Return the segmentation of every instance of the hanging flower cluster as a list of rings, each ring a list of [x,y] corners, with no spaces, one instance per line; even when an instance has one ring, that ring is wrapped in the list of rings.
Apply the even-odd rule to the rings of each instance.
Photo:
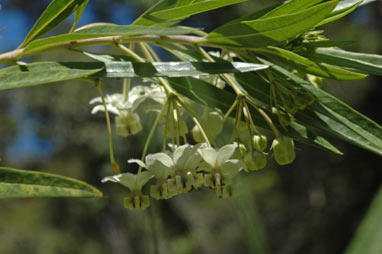
[[[137,174],[121,173],[112,153],[112,147],[110,138],[111,164],[115,175],[103,178],[102,182],[112,182],[121,184],[129,190],[129,194],[125,199],[125,207],[132,209],[143,209],[149,206],[149,197],[156,199],[168,199],[180,194],[205,187],[215,189],[218,197],[223,198],[231,197],[234,193],[234,178],[239,172],[244,171],[260,170],[266,167],[270,154],[279,165],[289,164],[295,160],[294,143],[292,138],[282,135],[267,114],[249,98],[242,94],[232,80],[233,76],[224,75],[206,75],[197,77],[220,89],[224,89],[227,83],[237,92],[237,97],[229,110],[223,115],[216,110],[205,108],[201,115],[197,114],[190,101],[176,93],[167,82],[167,80],[161,78],[149,80],[156,83],[149,86],[139,85],[131,89],[124,87],[124,93],[108,95],[104,98],[100,89],[100,97],[91,100],[89,104],[100,103],[93,108],[92,113],[104,111],[108,120],[108,111],[115,115],[116,134],[123,137],[137,134],[142,128],[140,117],[136,110],[145,100],[149,99],[156,103],[150,109],[156,113],[157,117],[148,136],[141,159],[129,159],[127,163],[135,163],[138,167]],[[286,128],[293,119],[293,114],[312,103],[312,98],[308,95],[293,88],[283,87],[282,94],[278,94],[273,97],[274,106],[270,112],[278,116],[281,127]],[[272,144],[268,147],[268,138],[255,125],[253,118],[253,110],[262,116],[268,124],[275,137]],[[146,153],[155,131],[161,124],[163,139],[163,148],[161,152],[150,154]],[[224,144],[219,140],[220,148],[216,141],[226,122],[232,116],[234,116],[231,142]],[[205,53],[207,59],[212,61],[217,58],[231,61],[235,54],[226,54],[222,56],[216,53]],[[194,126],[189,129],[188,124],[183,118],[186,114],[193,120]],[[271,86],[271,93],[279,83],[275,79]],[[276,97],[282,99],[281,103],[276,101]],[[110,123],[108,122],[109,132],[110,136]],[[190,136],[194,140],[189,143]],[[143,189],[145,185],[149,187]]]

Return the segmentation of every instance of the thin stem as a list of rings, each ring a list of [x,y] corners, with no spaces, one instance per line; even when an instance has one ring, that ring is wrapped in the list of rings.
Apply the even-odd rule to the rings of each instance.
[[[184,101],[181,98],[177,97],[177,101],[182,105],[190,116],[192,116],[192,118],[195,123],[199,128],[205,141],[206,141],[207,145],[211,147],[211,141],[208,136],[206,132],[201,123],[201,121],[199,117],[193,109]]]
[[[99,79],[96,79],[95,81],[95,85],[97,88],[99,93],[105,110],[105,114],[107,125],[108,136],[109,144],[109,151],[111,167],[114,174],[121,174],[120,169],[118,164],[115,160],[114,156],[112,140],[111,132],[111,128],[110,119],[103,92],[101,87],[101,83]]]
[[[237,109],[236,113],[234,126],[232,134],[232,142],[236,140],[237,136],[237,131],[239,130],[239,126],[241,119],[241,114],[242,106],[241,108],[242,101],[240,97],[238,100]]]
[[[140,42],[139,45],[141,47],[142,51],[145,56],[147,60],[147,61],[152,62],[154,62],[154,60],[150,53],[146,47],[146,45],[142,42]]]
[[[155,225],[154,210],[152,202],[152,200],[151,199],[151,204],[148,209],[151,233],[153,248],[153,253],[155,254],[159,254],[158,238],[157,231]]]
[[[168,100],[166,100],[166,101],[162,107],[162,108],[155,121],[151,129],[146,141],[142,155],[141,160],[144,161],[144,159],[147,153],[149,145],[151,141],[154,134],[156,128],[159,122],[161,117],[163,114],[167,106],[168,102]],[[142,167],[140,166],[138,170],[138,174],[142,171]]]
[[[143,43],[143,44],[147,49],[153,57],[155,61],[160,62],[160,58],[159,57],[153,49],[153,48],[148,45],[148,43]]]
[[[221,74],[221,75],[226,82],[227,83],[234,89],[235,93],[239,96],[245,96],[245,95],[237,85],[228,74]],[[203,48],[198,45],[194,45],[197,50],[210,62],[215,62],[215,61]]]
[[[227,118],[228,118],[235,108],[238,102],[238,101],[236,98],[234,102],[224,116],[223,121],[224,122],[225,122]]]
[[[252,130],[251,121],[249,120],[250,114],[249,108],[248,107],[245,101],[243,104],[243,113],[246,121],[249,134],[250,138],[250,151],[251,153],[254,146],[252,138],[253,134]]]
[[[134,58],[135,59],[139,62],[145,62],[145,60],[141,57],[135,53],[135,52],[123,45],[119,43],[115,43],[117,44],[115,45],[127,54]]]
[[[131,78],[126,78],[124,79],[123,80],[123,94],[125,101],[128,101],[129,98],[128,98],[131,86]]]
[[[277,129],[273,122],[267,114],[252,101],[248,99],[247,101],[257,110],[267,123],[274,133],[277,138],[280,134],[280,133]]]

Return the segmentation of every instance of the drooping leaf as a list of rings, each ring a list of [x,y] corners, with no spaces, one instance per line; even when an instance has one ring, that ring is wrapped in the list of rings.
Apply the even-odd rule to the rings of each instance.
[[[133,22],[134,25],[152,26],[156,26],[160,25],[165,26],[175,24],[187,18],[192,15],[218,8],[246,1],[247,0],[161,0],[156,4],[141,15],[138,19]]]
[[[292,82],[289,83],[305,89],[316,97],[316,102],[311,105],[301,112],[296,114],[295,116],[298,122],[314,129],[317,129],[328,135],[335,137],[339,139],[380,155],[382,155],[382,127],[370,119],[363,115],[335,97],[316,87],[279,66],[273,65],[271,68],[275,75],[280,75],[280,77],[285,79],[285,82]],[[262,60],[265,64],[270,62]]]
[[[75,12],[75,17],[71,30],[71,32],[73,32],[77,26],[80,19],[82,15],[86,8],[89,1],[90,0],[85,0],[77,9]]]
[[[382,186],[379,186],[378,190],[368,210],[366,215],[362,221],[353,239],[347,249],[345,253],[350,254],[356,254],[360,253],[367,254],[371,254],[382,253],[382,243],[380,239],[382,239]]]
[[[191,62],[160,62],[148,63],[126,62],[44,62],[8,67],[0,70],[0,90],[27,86],[38,85],[54,82],[88,77],[95,78],[114,78],[137,77],[172,77],[191,76],[207,74],[229,73],[255,71],[264,69],[269,67],[267,65],[237,62],[227,63]]]
[[[35,171],[22,170],[0,167],[0,199],[9,198],[21,198],[44,197],[102,197],[102,193],[100,191],[86,183],[79,180],[74,179],[58,175]]]
[[[351,68],[360,71],[372,74],[378,75],[382,75],[382,55],[364,54],[351,52],[332,48],[318,48],[313,52],[308,52],[304,55],[316,61],[321,61],[333,65]]]
[[[256,51],[270,58],[277,63],[281,65],[286,65],[296,69],[303,72],[326,78],[330,79],[341,80],[352,80],[361,79],[366,77],[366,75],[349,71],[348,70],[321,63],[314,62],[309,59],[299,55],[295,53],[281,48],[273,47],[268,47],[263,49],[259,49]]]
[[[336,5],[338,1],[329,1],[292,14],[285,15],[274,17],[261,19],[242,21],[238,23],[229,23],[218,28],[209,34],[207,38],[207,42],[214,45],[218,45],[249,48],[258,48],[272,45],[276,45],[287,40],[292,39],[314,26],[328,15]]]
[[[71,63],[49,62],[44,62],[42,63],[36,63],[24,65],[18,65],[0,69],[0,90],[10,89],[44,84],[61,81],[76,79],[87,77],[99,71],[103,68],[102,64],[98,66],[78,63],[75,64]]]
[[[99,37],[116,36],[125,36],[156,35],[160,36],[173,35],[181,35],[191,33],[197,30],[192,28],[168,27],[157,27],[133,26],[129,25],[125,26],[115,25],[98,25],[82,29],[72,33],[49,37],[47,38],[36,40],[27,45],[23,52],[23,56],[43,51],[50,48],[58,45],[58,44],[71,42],[75,46],[75,41],[80,40],[90,39]]]
[[[169,82],[174,89],[181,94],[203,105],[225,113],[231,106],[235,99],[235,95],[224,90],[218,88],[204,81],[190,77],[181,77],[179,78],[169,78]],[[325,139],[302,125],[294,122],[287,130],[282,129],[275,120],[275,123],[283,134],[291,137],[300,142],[339,154],[342,153]],[[258,114],[254,114],[253,117],[256,124],[257,125],[263,128],[268,128],[268,126],[262,117]]]
[[[85,0],[53,0],[49,5],[37,21],[30,31],[26,37],[24,41],[18,48],[22,48],[30,42],[47,33],[58,25],[75,11],[82,5]]]

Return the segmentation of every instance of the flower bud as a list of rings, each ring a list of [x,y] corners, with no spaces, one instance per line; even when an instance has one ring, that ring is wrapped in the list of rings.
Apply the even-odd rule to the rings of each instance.
[[[249,151],[248,151],[244,158],[244,162],[246,169],[251,170],[257,170],[261,169],[265,167],[267,163],[267,159],[265,154],[261,152],[257,151],[253,151],[252,153]]]
[[[205,142],[205,140],[201,131],[199,127],[200,126],[195,125],[192,130],[191,132],[194,139],[197,143],[201,143]]]
[[[259,151],[261,152],[265,150],[267,146],[267,137],[264,135],[253,135],[252,139],[254,148]]]
[[[273,140],[272,144],[272,148],[274,152],[274,156],[276,161],[279,165],[283,165],[291,163],[294,161],[295,157],[294,143],[293,139],[285,136],[280,136]]]

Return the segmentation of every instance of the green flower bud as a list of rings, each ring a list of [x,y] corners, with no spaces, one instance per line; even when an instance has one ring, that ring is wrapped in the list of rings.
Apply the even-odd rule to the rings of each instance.
[[[257,151],[253,151],[252,153],[248,151],[244,158],[244,161],[246,169],[251,170],[258,170],[264,168],[266,168],[265,167],[267,163],[267,159],[265,154],[261,152]]]
[[[272,141],[272,148],[274,152],[274,156],[276,161],[279,165],[283,165],[291,163],[294,161],[295,157],[294,143],[293,139],[285,136],[280,136]]]
[[[192,130],[191,132],[194,139],[197,143],[201,143],[205,142],[205,140],[202,133],[200,129],[197,125],[195,125]]]
[[[255,149],[261,152],[265,150],[267,146],[268,143],[267,138],[265,135],[259,135],[255,134],[257,135],[253,135],[252,139],[253,143]]]
[[[124,137],[128,137],[128,136],[137,134],[138,133],[142,130],[142,126],[140,120],[139,115],[135,113],[127,112],[121,112],[121,114],[115,118],[116,130],[117,135]]]
[[[182,120],[179,122],[174,121],[173,123],[167,123],[167,124],[163,126],[163,135],[165,135],[165,129],[167,125],[167,137],[171,137],[173,135],[171,134],[176,135],[177,131],[180,133],[177,133],[181,136],[186,135],[188,132],[188,128],[185,121]],[[179,128],[178,130],[176,129]]]

